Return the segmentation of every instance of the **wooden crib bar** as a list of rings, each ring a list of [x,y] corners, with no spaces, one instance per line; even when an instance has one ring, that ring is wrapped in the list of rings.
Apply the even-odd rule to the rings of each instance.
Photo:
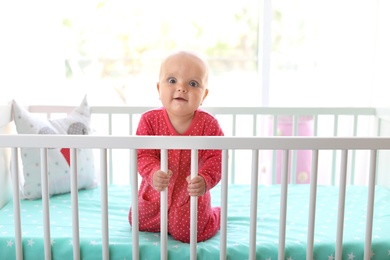
[[[370,152],[370,163],[369,174],[368,187],[367,208],[366,227],[365,242],[364,255],[364,259],[370,259],[371,257],[372,232],[373,224],[374,203],[375,191],[376,180],[377,170],[377,155],[378,151],[374,149],[373,148]]]
[[[168,247],[167,243],[168,237],[168,214],[168,210],[167,206],[168,202],[168,191],[169,190],[165,189],[160,193],[160,203],[161,207],[160,212],[161,214],[160,219],[160,226],[161,248],[160,252],[161,256],[161,260],[165,260],[168,259],[167,249]],[[167,173],[168,171],[168,150],[166,149],[161,149],[161,159],[160,157],[161,170]],[[138,173],[134,173],[132,174],[136,174]]]
[[[48,169],[48,165],[47,148],[41,148],[40,151],[41,163],[40,161],[41,169],[41,179],[42,201],[43,220],[44,230],[44,243],[45,259],[50,259],[51,257],[51,250],[50,227],[50,222],[49,199],[49,192]]]
[[[101,194],[101,204],[102,226],[102,259],[109,259],[109,241],[108,236],[109,238],[108,221],[108,189],[107,185],[108,181],[107,175],[108,171],[107,160],[107,149],[100,149],[100,172]]]
[[[18,174],[14,174],[13,176],[12,183],[13,194],[14,216],[15,239],[15,241],[16,259],[19,260],[23,259],[22,237],[21,222],[20,207],[19,184],[19,178]],[[11,168],[13,172],[18,172],[18,148],[16,147],[12,147],[11,150]]]
[[[309,211],[308,222],[308,229],[307,244],[306,259],[310,259],[313,255],[314,251],[314,236],[315,218],[316,206],[317,188],[318,166],[319,151],[317,150],[313,150],[312,153],[312,160],[311,171],[312,173],[310,185]]]

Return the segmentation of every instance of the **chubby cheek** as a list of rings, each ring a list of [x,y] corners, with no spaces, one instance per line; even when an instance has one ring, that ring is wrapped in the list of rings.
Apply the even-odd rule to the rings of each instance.
[[[168,104],[172,99],[171,97],[172,97],[169,93],[163,92],[164,93],[160,93],[159,96],[160,101],[164,104]]]

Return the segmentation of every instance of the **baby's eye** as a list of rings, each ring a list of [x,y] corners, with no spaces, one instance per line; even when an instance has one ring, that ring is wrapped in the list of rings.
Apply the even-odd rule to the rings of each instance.
[[[195,87],[199,86],[198,82],[194,81],[190,81],[189,84],[191,87]]]
[[[176,84],[176,79],[174,78],[168,78],[168,83],[174,84],[175,82]]]

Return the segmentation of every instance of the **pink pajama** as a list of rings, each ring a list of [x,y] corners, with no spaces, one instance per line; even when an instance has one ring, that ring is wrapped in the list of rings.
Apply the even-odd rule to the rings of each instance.
[[[173,172],[168,189],[168,233],[175,239],[184,242],[189,242],[190,236],[190,197],[187,191],[187,183],[186,179],[190,174],[190,165],[191,159],[189,150],[168,150],[168,168]],[[211,207],[211,198],[209,190],[215,186],[221,179],[221,151],[217,150],[200,150],[198,153],[198,174],[204,178],[206,185],[206,193],[198,198],[198,233],[197,240],[202,241],[206,240],[214,236],[220,228],[220,211],[219,207]],[[141,184],[138,195],[139,205],[139,228],[141,231],[160,232],[160,192],[156,191],[152,186],[152,177],[154,172],[160,168],[160,150],[138,150],[138,170],[142,178]],[[170,123],[166,112],[164,108],[149,111],[142,115],[137,131],[137,135],[178,135]],[[197,110],[190,127],[183,135],[200,136],[200,135],[211,136],[222,136],[223,132],[215,118],[206,112],[201,110]],[[131,225],[131,209],[129,215],[129,220]]]

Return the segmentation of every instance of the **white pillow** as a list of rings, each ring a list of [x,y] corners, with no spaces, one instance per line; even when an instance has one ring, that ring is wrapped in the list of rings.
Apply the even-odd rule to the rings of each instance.
[[[90,133],[90,108],[85,97],[81,104],[65,118],[55,119],[44,119],[35,114],[31,113],[15,101],[13,101],[13,106],[14,120],[18,134],[80,134],[85,135]],[[23,167],[23,175],[20,175],[20,191],[22,199],[36,199],[41,198],[41,183],[40,150],[37,148],[21,148],[20,151]],[[69,148],[50,148],[48,151],[49,192],[52,195],[70,192],[70,185]],[[93,151],[89,149],[79,149],[77,161],[78,179],[78,187],[79,189],[96,187],[96,182]]]

